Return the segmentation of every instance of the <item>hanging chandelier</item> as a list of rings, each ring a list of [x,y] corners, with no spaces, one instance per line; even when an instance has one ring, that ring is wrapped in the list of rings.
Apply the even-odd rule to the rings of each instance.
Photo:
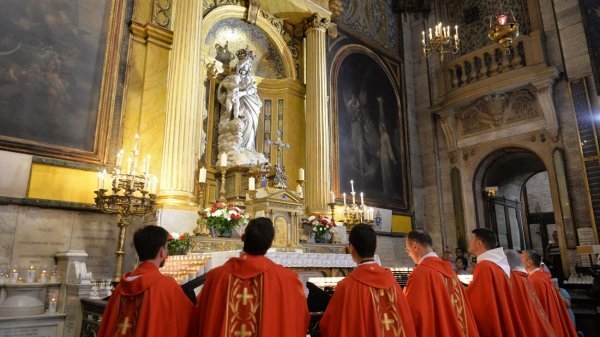
[[[492,24],[492,18],[490,17],[489,31],[488,36],[491,41],[499,45],[504,52],[509,52],[511,47],[515,47],[513,46],[519,35],[519,24],[511,9],[509,12],[503,10],[501,5],[498,15],[496,17],[496,22],[494,26]]]
[[[441,62],[444,60],[446,54],[450,53],[454,55],[458,53],[460,49],[460,41],[458,33],[458,26],[454,25],[454,34],[452,34],[450,26],[444,27],[440,21],[435,27],[435,35],[430,27],[428,37],[425,31],[422,31],[422,48],[424,56],[429,56],[433,51],[437,52]]]

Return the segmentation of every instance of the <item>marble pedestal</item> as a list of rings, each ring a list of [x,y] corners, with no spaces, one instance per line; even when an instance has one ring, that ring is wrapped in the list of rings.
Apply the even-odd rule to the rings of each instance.
[[[41,315],[31,316],[9,317],[4,317],[0,318],[0,337],[26,336],[31,337],[62,337],[65,315],[60,313],[47,313]]]
[[[41,293],[47,285],[43,283],[33,283],[29,284],[4,284],[2,291],[6,291],[6,296],[0,304],[0,317],[4,317],[27,316],[43,314],[44,312],[44,303],[41,299]]]

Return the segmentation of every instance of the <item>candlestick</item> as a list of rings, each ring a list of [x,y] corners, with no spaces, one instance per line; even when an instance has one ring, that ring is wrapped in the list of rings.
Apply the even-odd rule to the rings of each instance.
[[[305,169],[301,168],[299,170],[299,180],[305,180],[305,175],[304,170]]]
[[[249,186],[248,190],[253,191],[255,190],[255,178],[253,177],[249,177]]]
[[[364,196],[363,192],[360,192],[361,205],[364,207]]]
[[[354,185],[353,180],[350,181],[351,185],[351,192],[355,192],[354,187]]]
[[[352,205],[354,206],[356,205],[355,198],[355,194],[356,196],[355,192],[351,192],[352,196]]]
[[[201,167],[199,173],[199,182],[202,183],[206,183],[206,179],[207,171],[205,167]]]

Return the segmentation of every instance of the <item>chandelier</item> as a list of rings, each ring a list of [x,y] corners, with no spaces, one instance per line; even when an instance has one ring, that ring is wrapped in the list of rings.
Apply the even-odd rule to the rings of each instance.
[[[452,34],[450,26],[444,27],[440,21],[435,27],[435,35],[430,27],[429,29],[429,33],[426,37],[426,32],[422,30],[422,48],[424,56],[428,56],[432,51],[436,51],[441,61],[443,61],[446,54],[450,53],[454,55],[458,53],[460,49],[460,41],[458,33],[458,26],[454,25],[454,34]]]
[[[519,35],[519,25],[511,9],[510,12],[510,17],[508,12],[504,11],[501,7],[496,19],[496,23],[494,27],[492,24],[492,19],[490,16],[489,31],[488,36],[491,41],[499,45],[503,51],[509,52],[514,43]]]

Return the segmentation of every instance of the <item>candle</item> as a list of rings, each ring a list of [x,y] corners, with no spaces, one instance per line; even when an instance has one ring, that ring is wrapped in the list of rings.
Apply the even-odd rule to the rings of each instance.
[[[505,25],[507,20],[507,16],[505,15],[500,15],[497,17],[499,25]]]
[[[13,284],[17,283],[19,277],[19,273],[17,269],[15,268],[14,268],[11,270],[9,283]]]
[[[350,181],[351,185],[351,192],[355,192],[354,187],[354,185],[353,180]]]
[[[364,206],[364,196],[363,192],[360,193],[361,205]]]
[[[333,191],[330,191],[331,204],[332,203],[336,203],[336,200],[335,195]]]
[[[425,44],[426,43],[425,36],[425,31],[422,31],[422,43]]]
[[[97,174],[97,190],[103,189],[102,188],[102,173],[100,170]]]
[[[220,166],[222,167],[226,167],[227,165],[227,153],[222,153],[220,159]]]
[[[346,203],[346,193],[343,193],[343,204],[345,208],[347,204]]]
[[[118,152],[117,157],[116,166],[119,167],[121,166],[123,156],[124,152],[124,150],[122,149]]]
[[[431,40],[433,38],[432,35],[432,30],[433,29],[429,28],[429,39]]]
[[[135,138],[135,142],[134,151],[135,153],[138,149],[139,143],[139,134],[136,133]]]
[[[447,32],[446,35],[448,38],[450,35],[450,26],[447,26],[446,31]]]
[[[249,186],[248,190],[253,191],[256,189],[255,186],[255,178],[253,177],[249,177]]]
[[[48,281],[48,274],[46,270],[42,270],[40,274],[39,281],[41,283],[47,283]]]
[[[305,177],[304,170],[305,169],[301,168],[299,170],[299,180],[305,180]]]
[[[455,25],[455,39],[458,39],[458,27],[459,26]]]
[[[199,173],[199,182],[202,183],[206,183],[206,179],[207,171],[205,167],[201,167]]]
[[[52,297],[49,301],[48,308],[48,312],[50,313],[54,313],[56,312],[57,304],[56,298]]]
[[[30,266],[28,270],[27,269],[26,279],[26,283],[34,283],[36,274],[36,270],[35,270],[34,266]]]
[[[353,203],[352,203],[354,207],[356,205],[355,198],[355,194],[356,196],[355,192],[350,193],[352,194],[352,199]]]
[[[102,172],[102,189],[108,189],[106,185],[107,171],[105,168]]]

